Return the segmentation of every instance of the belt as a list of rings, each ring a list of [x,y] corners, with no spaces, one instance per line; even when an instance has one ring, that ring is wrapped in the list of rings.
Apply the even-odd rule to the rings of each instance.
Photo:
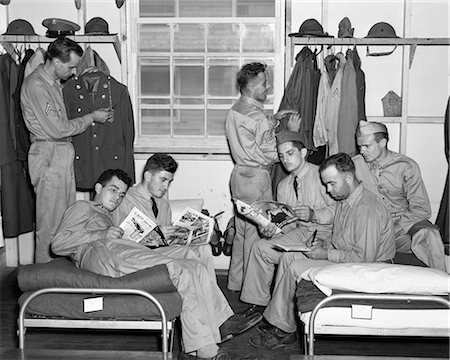
[[[250,168],[259,169],[270,171],[272,170],[273,166],[274,165],[263,165],[255,166],[241,165],[237,165],[240,167]]]
[[[70,137],[65,137],[67,138],[57,139],[34,139],[33,142],[49,142],[62,143],[71,142],[72,138]]]

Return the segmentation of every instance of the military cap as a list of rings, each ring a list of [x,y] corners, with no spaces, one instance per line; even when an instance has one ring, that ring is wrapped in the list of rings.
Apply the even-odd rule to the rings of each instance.
[[[62,37],[68,35],[73,35],[76,31],[80,30],[80,26],[77,24],[68,20],[56,18],[50,18],[43,20],[42,25],[47,28],[46,36],[54,38],[58,37]]]
[[[340,22],[338,26],[338,38],[353,38],[354,30],[354,28],[352,28],[351,23],[348,17],[344,17]]]
[[[299,142],[303,143],[303,138],[299,132],[294,132],[286,130],[282,130],[276,134],[277,143],[278,145],[282,144],[286,142]]]
[[[301,25],[298,32],[288,34],[289,37],[334,37],[323,31],[322,25],[315,19],[310,18],[304,21]]]
[[[366,38],[398,38],[394,29],[391,25],[385,22],[379,22],[377,23],[371,27]]]
[[[384,124],[376,122],[369,122],[361,120],[359,123],[357,130],[357,136],[365,136],[370,135],[376,133],[388,133],[387,128]]]
[[[109,35],[109,26],[107,22],[103,18],[99,17],[94,17],[86,23],[85,28],[85,34],[88,35]]]
[[[9,23],[9,24],[6,31],[3,35],[37,35],[34,30],[33,26],[27,21],[22,19],[16,19]]]

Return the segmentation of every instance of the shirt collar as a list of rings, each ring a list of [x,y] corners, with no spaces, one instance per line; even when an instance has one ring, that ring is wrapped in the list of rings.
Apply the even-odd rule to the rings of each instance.
[[[136,189],[139,194],[143,197],[147,199],[151,199],[152,197],[156,199],[144,186],[141,181],[137,186],[136,184]]]
[[[56,85],[60,86],[60,81],[58,80],[54,80],[47,72],[44,68],[44,64],[40,64],[42,65],[39,65],[38,70],[40,73],[43,79],[47,82],[52,86],[56,84]]]
[[[342,201],[348,204],[348,206],[349,206],[353,208],[355,205],[355,204],[359,199],[361,195],[362,191],[364,187],[362,183],[360,183],[356,188],[350,195],[347,199],[346,199]]]
[[[242,102],[250,104],[255,106],[263,110],[264,110],[264,104],[259,101],[256,100],[247,96],[243,95],[241,95],[240,100]]]
[[[305,163],[304,167],[302,169],[299,174],[295,175],[296,174],[292,174],[293,178],[297,177],[298,178],[300,179],[306,175],[306,173],[308,173],[310,167],[309,163]]]
[[[393,155],[393,152],[389,150],[388,149],[386,155],[384,158],[377,162],[378,161],[373,161],[370,165],[371,168],[383,168],[391,162],[391,159]]]

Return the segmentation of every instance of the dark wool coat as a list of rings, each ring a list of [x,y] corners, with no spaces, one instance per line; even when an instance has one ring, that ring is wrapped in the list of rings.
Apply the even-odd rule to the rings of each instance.
[[[93,189],[95,181],[104,170],[118,168],[123,170],[134,180],[134,158],[133,154],[134,124],[132,106],[128,90],[125,85],[121,84],[112,77],[101,72],[97,71],[86,73],[68,80],[64,85],[63,94],[67,113],[69,120],[90,113],[99,108],[112,108],[114,112],[114,121],[103,124],[95,123],[83,133],[73,137],[72,142],[75,149],[75,159],[74,163],[76,186],[78,191],[85,191]]]

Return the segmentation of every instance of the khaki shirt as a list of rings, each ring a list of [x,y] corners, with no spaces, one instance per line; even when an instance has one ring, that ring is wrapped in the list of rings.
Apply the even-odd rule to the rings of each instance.
[[[21,89],[21,104],[24,120],[27,127],[31,133],[31,141],[38,139],[58,140],[82,133],[88,127],[92,124],[94,120],[92,114],[69,120],[67,115],[62,93],[62,88],[59,80],[53,80],[45,70],[42,64],[36,70],[25,79]]]
[[[298,201],[294,190],[294,184],[295,174],[290,174],[285,178],[280,181],[277,190],[277,201],[283,203],[287,204],[293,207],[299,205],[306,205],[313,209],[316,217],[315,222],[306,222],[298,221],[299,225],[308,227],[311,231],[317,230],[325,233],[327,232],[331,234],[332,225],[335,212],[336,201],[327,194],[326,190],[321,181],[318,166],[307,162],[301,172],[297,175],[298,179],[298,184],[297,188],[298,194]]]
[[[169,226],[172,222],[172,214],[169,202],[163,198],[154,198],[158,208],[158,217],[155,219],[152,208],[152,203],[150,199],[150,195],[148,193],[143,187],[142,183],[140,183],[128,189],[128,190],[120,205],[112,212],[113,223],[117,226],[119,226],[123,220],[124,220],[134,207],[136,207],[152,220],[161,226]]]
[[[278,156],[276,146],[275,129],[278,123],[266,116],[262,103],[246,96],[241,96],[228,112],[225,123],[226,133],[232,157],[237,165],[255,167],[262,165],[266,166],[274,163],[278,161]]]
[[[420,221],[429,219],[431,215],[431,208],[427,192],[423,182],[418,164],[409,157],[388,150],[387,156],[379,162],[367,163],[361,155],[357,155],[353,158],[356,169],[356,177],[364,183],[365,187],[381,198],[388,208],[395,223],[397,235],[405,234],[413,225]]]
[[[394,226],[387,208],[379,198],[360,184],[348,198],[339,202],[336,209],[331,242],[332,248],[328,248],[328,260],[333,262],[342,263],[366,263],[387,261],[394,258],[396,249],[395,245]]]

